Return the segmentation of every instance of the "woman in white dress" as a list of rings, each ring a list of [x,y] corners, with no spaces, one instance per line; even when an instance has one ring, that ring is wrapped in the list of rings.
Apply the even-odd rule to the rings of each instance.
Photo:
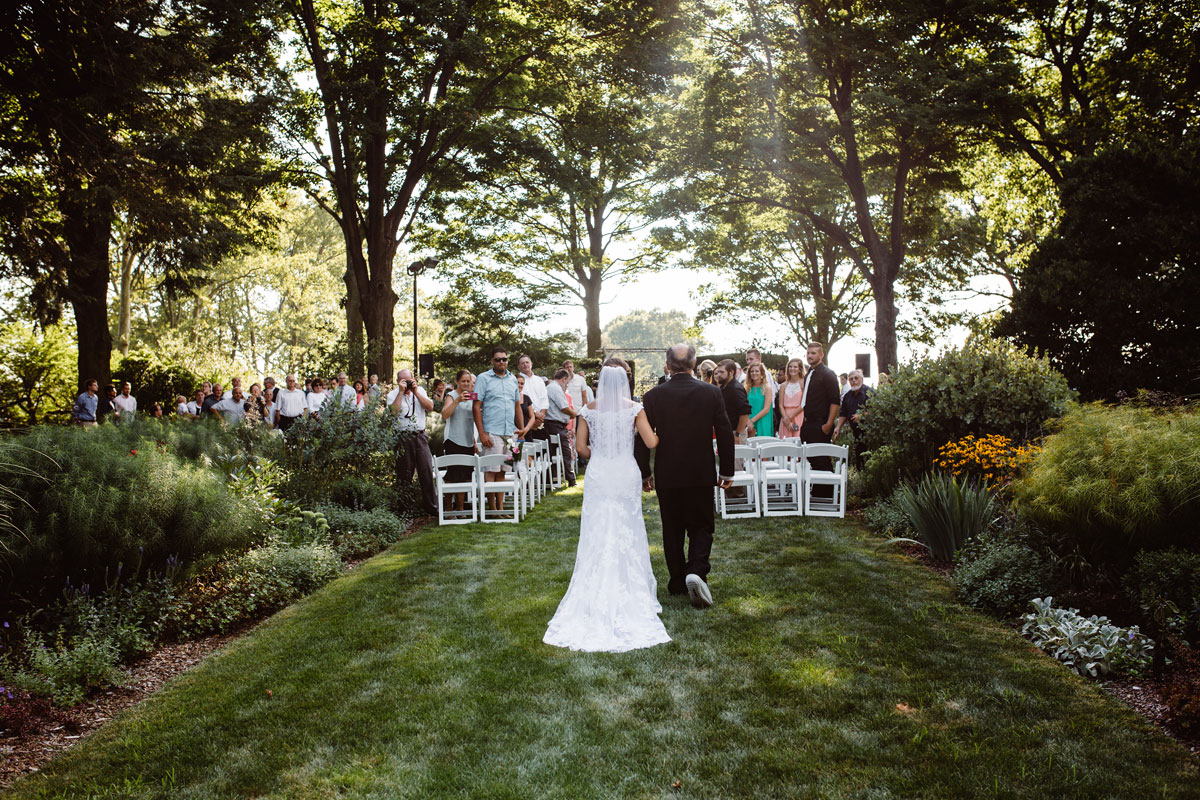
[[[626,371],[618,367],[605,367],[601,372],[596,400],[580,412],[576,447],[588,461],[577,555],[572,579],[543,639],[544,643],[576,650],[618,652],[652,646],[671,641],[661,621],[656,582],[651,566],[641,503],[642,477],[633,454],[634,435],[640,435],[649,448],[657,447],[658,438],[650,427],[641,405],[631,401]]]

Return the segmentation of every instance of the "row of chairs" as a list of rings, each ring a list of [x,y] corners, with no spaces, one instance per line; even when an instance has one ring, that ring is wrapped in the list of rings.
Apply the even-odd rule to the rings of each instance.
[[[722,518],[782,516],[818,516],[841,517],[845,516],[848,464],[848,448],[832,444],[802,443],[797,440],[771,437],[753,437],[744,445],[735,445],[734,458],[741,461],[741,468],[735,471],[732,488],[741,490],[731,497],[729,490],[716,490],[713,498]],[[814,468],[808,459],[830,458],[832,467],[828,470]],[[814,487],[830,487],[831,497],[814,496]]]
[[[517,522],[543,498],[563,486],[564,466],[559,434],[554,434],[547,440],[525,440],[516,460],[505,454],[485,455],[446,455],[435,458],[435,475],[439,509],[438,516],[439,525],[472,523]],[[449,468],[458,466],[472,468],[472,476],[469,482],[448,482],[446,478]],[[462,495],[464,500],[462,510],[447,508],[447,499]],[[487,482],[484,476],[489,472],[501,472],[501,480]],[[489,494],[499,499],[499,508],[489,508]],[[503,472],[504,465],[512,467],[511,471]]]

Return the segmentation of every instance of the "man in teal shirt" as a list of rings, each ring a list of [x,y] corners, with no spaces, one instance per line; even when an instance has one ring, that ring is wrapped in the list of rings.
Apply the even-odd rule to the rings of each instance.
[[[476,426],[479,431],[483,455],[500,454],[510,454],[516,429],[524,424],[520,400],[521,396],[517,379],[508,369],[508,350],[501,346],[494,346],[491,353],[492,369],[479,375],[476,380],[475,387],[476,398],[473,404],[473,412]],[[489,505],[497,510],[501,499],[499,493],[489,493]],[[501,479],[502,472],[487,472],[484,480],[490,482]]]

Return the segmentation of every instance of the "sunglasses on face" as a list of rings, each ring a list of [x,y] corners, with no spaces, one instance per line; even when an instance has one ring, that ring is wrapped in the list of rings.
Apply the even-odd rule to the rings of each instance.
[[[493,358],[493,362],[496,363],[500,363],[507,362],[509,358],[505,357],[495,357],[497,358]]]

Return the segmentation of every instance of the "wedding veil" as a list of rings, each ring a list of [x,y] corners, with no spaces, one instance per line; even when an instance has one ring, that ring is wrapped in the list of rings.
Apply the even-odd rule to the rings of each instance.
[[[624,369],[614,366],[606,366],[601,369],[596,398],[596,411],[602,413],[620,412],[629,407],[631,403],[628,375]]]

